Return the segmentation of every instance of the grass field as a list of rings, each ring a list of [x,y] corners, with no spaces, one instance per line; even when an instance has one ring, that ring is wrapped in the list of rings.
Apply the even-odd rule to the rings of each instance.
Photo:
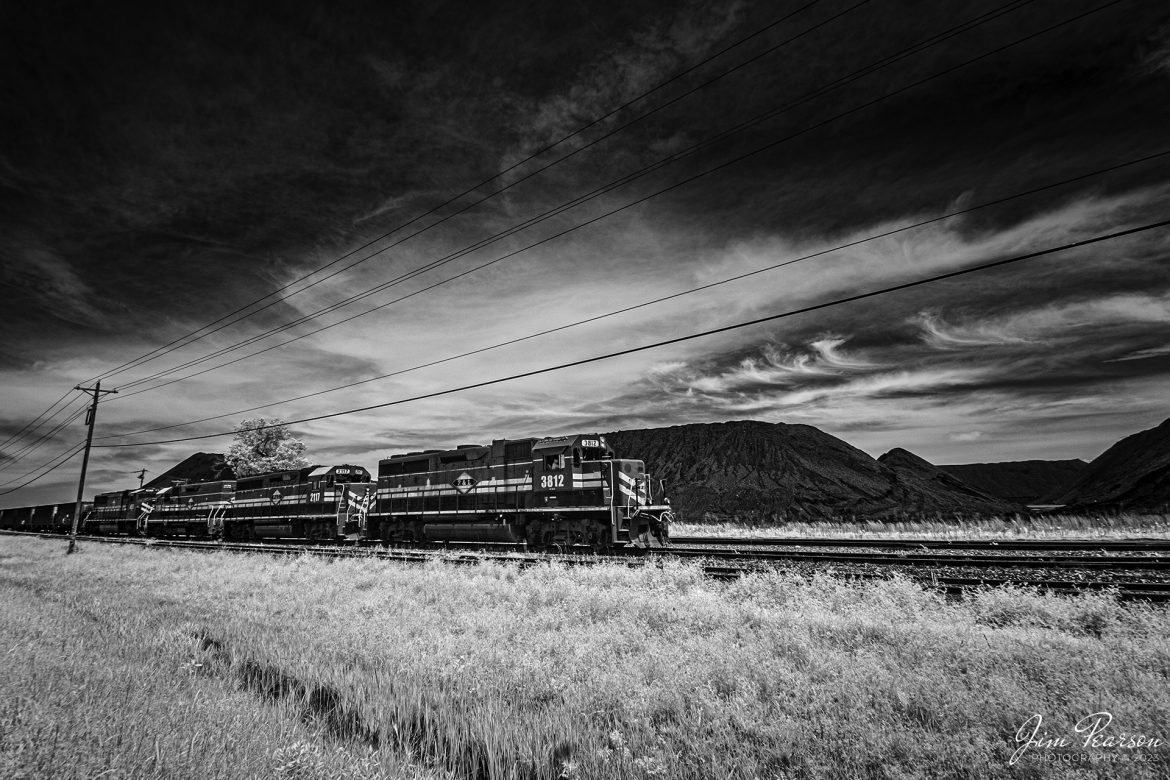
[[[1089,539],[1170,538],[1170,515],[1121,513],[1107,516],[1093,516],[1070,514],[1044,514],[949,521],[943,519],[896,522],[858,521],[791,522],[775,525],[730,522],[708,523],[674,523],[670,532],[676,536],[860,538],[886,539],[909,538],[969,539],[1040,539],[1085,538]]]
[[[1170,617],[1165,609],[1115,604],[1107,595],[1065,599],[1020,592],[992,592],[954,603],[905,581],[852,585],[827,577],[804,580],[777,573],[724,584],[707,580],[694,565],[515,568],[498,564],[464,566],[186,553],[84,544],[80,555],[64,556],[65,541],[0,536],[0,777],[347,778],[831,778],[1166,777],[1170,772],[1170,745],[1082,748],[1073,725],[1091,713],[1109,712],[1113,721],[1095,740],[1124,733],[1165,740],[1170,697]],[[1019,731],[1037,714],[1043,719],[1034,738],[1068,742],[1056,750],[1033,744],[1012,764]]]

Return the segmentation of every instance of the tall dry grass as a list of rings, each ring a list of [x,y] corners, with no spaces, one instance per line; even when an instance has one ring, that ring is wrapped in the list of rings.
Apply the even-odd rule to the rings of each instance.
[[[996,590],[957,604],[905,581],[850,585],[826,576],[807,581],[776,572],[718,584],[690,565],[565,567],[554,563],[525,570],[498,564],[471,566],[208,555],[85,545],[83,554],[66,558],[59,542],[6,538],[0,541],[0,650],[7,665],[0,679],[0,775],[20,777],[300,777],[903,778],[1064,777],[1069,770],[1035,750],[1011,767],[1017,729],[1036,712],[1049,732],[1072,735],[1072,724],[1092,711],[1109,710],[1118,729],[1166,737],[1165,715],[1170,709],[1170,619],[1164,609],[1116,605],[1106,594],[1067,599]],[[1150,763],[1090,764],[1084,777],[1166,777],[1170,747],[1134,751]]]

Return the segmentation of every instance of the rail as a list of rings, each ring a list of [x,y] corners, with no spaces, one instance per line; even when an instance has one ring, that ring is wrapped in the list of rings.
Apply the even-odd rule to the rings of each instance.
[[[605,562],[619,562],[629,565],[656,565],[671,557],[694,559],[708,577],[727,581],[777,570],[776,563],[786,561],[808,562],[785,553],[770,555],[756,552],[667,549],[634,549],[614,555],[527,552],[521,546],[461,544],[388,549],[379,545],[329,545],[309,543],[267,543],[94,536],[78,538],[88,543],[136,545],[150,548],[266,555],[309,555],[339,558],[367,558],[413,563],[435,560],[453,564],[508,563],[522,568],[555,562],[571,565],[588,565]],[[1056,594],[1075,594],[1090,591],[1107,591],[1124,601],[1170,602],[1170,580],[1159,577],[1141,580],[1119,580],[1053,579],[1046,576],[1006,577],[983,573],[976,576],[961,576],[949,572],[940,577],[937,567],[948,566],[958,569],[980,568],[974,556],[849,555],[827,553],[811,560],[815,563],[882,564],[873,570],[834,571],[846,580],[867,581],[885,578],[894,565],[900,574],[926,587],[960,595],[974,589],[1012,586],[1037,589]],[[1118,571],[1145,570],[1160,576],[1168,561],[1158,556],[1146,558],[1127,557],[1120,566],[1112,566],[1110,557],[1091,559],[1102,568]],[[1025,562],[1037,569],[1052,568],[1058,560],[1063,567],[1069,557],[1025,556],[1018,557],[996,556],[1006,560]],[[0,531],[0,534],[56,539],[61,537],[36,532]],[[986,564],[988,568],[1013,565],[1001,561]],[[1083,571],[1087,567],[1073,563],[1071,567]],[[1129,566],[1135,560],[1142,564]]]

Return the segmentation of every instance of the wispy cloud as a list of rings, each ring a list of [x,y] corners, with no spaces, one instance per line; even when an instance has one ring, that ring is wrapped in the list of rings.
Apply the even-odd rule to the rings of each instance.
[[[1144,65],[1150,72],[1159,73],[1164,76],[1170,76],[1170,23],[1159,28],[1150,38],[1150,44],[1147,52],[1142,59]]]
[[[923,331],[923,339],[932,346],[941,349],[955,349],[969,347],[1030,343],[1030,339],[1008,332],[1004,327],[986,322],[970,323],[956,326],[943,321],[937,314],[930,312],[922,312],[916,319]]]
[[[1152,359],[1170,356],[1170,344],[1133,351],[1120,357],[1109,359],[1114,362]]]

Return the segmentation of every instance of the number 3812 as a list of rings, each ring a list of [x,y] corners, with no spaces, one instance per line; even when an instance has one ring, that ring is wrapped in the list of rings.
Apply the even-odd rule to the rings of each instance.
[[[564,487],[565,483],[565,475],[562,474],[541,475],[540,484],[542,489],[549,489],[553,488]]]

